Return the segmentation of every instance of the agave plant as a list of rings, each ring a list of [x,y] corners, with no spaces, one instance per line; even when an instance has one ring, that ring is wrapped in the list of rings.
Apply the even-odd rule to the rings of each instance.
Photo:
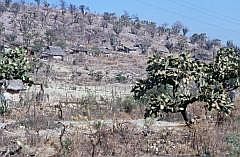
[[[142,99],[151,89],[159,89],[157,93],[156,92],[150,95],[148,108],[146,108],[145,117],[152,116],[152,115],[157,116],[160,111],[167,112],[174,112],[172,113],[180,112],[186,122],[191,122],[187,115],[188,114],[186,110],[188,105],[197,102],[205,102],[209,110],[215,109],[222,112],[229,114],[233,108],[233,104],[229,96],[229,92],[238,88],[239,88],[240,76],[240,54],[236,50],[228,48],[221,48],[218,52],[213,63],[207,63],[196,60],[189,54],[172,55],[164,57],[156,56],[149,58],[148,62],[147,71],[148,75],[147,79],[139,80],[132,89],[135,99]]]

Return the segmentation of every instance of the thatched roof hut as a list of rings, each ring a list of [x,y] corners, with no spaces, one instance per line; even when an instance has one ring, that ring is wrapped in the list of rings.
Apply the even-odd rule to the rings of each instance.
[[[26,88],[21,80],[8,80],[7,83],[7,90],[6,88],[7,92],[12,93],[17,93],[26,89]]]
[[[63,60],[63,58],[66,54],[65,52],[61,47],[57,46],[49,46],[45,49],[46,50],[42,52],[41,57],[42,59],[46,59],[51,58],[59,59]]]

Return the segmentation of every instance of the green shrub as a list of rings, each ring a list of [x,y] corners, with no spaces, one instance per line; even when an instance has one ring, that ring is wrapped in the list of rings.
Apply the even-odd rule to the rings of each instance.
[[[121,73],[120,73],[115,76],[115,80],[116,80],[120,83],[126,82],[127,78]]]

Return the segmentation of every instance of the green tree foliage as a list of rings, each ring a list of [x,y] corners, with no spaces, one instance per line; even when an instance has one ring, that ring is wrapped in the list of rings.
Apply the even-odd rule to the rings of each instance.
[[[152,115],[157,116],[160,111],[167,112],[174,112],[172,113],[180,112],[187,123],[190,122],[187,111],[187,106],[195,102],[205,102],[206,106],[204,106],[210,110],[214,109],[229,114],[233,106],[229,92],[239,88],[240,84],[240,54],[235,49],[227,48],[222,48],[218,51],[213,63],[208,63],[208,64],[192,58],[190,54],[182,54],[175,56],[173,55],[164,57],[154,56],[149,59],[147,70],[148,75],[147,79],[143,79],[138,81],[132,90],[134,94],[135,99],[139,99],[144,98],[147,94],[149,97],[149,106],[146,108],[145,117],[152,116]],[[148,93],[152,90],[158,91],[156,92]]]
[[[3,51],[0,55],[0,80],[6,80],[19,79],[23,81],[25,83],[29,83],[31,84],[32,82],[29,76],[29,72],[31,71],[31,65],[28,59],[27,54],[27,50],[26,50],[22,48],[17,48],[13,49],[4,49],[4,53]]]
[[[27,56],[27,50],[26,50],[22,48],[16,48],[14,49],[4,49],[3,52],[0,53],[0,78],[1,84],[0,82],[1,87],[0,92],[0,115],[3,115],[8,111],[7,106],[6,100],[2,92],[6,89],[6,80],[20,79],[21,80],[29,85],[30,85],[34,82],[30,79],[29,74],[30,70],[31,72],[31,65]]]

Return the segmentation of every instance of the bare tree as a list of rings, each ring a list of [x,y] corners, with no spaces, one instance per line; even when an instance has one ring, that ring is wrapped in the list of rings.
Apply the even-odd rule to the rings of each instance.
[[[47,19],[50,13],[50,9],[47,7],[45,7],[44,12],[41,12],[40,14],[41,24],[43,28],[47,23]]]
[[[188,45],[187,44],[187,40],[185,39],[180,39],[177,43],[175,47],[176,50],[180,51],[180,53],[186,50]],[[171,49],[171,48],[170,47],[170,49]]]
[[[176,22],[172,25],[172,33],[177,34],[181,33],[180,32],[183,28],[183,26],[181,22],[178,21]]]
[[[228,40],[226,44],[226,45],[228,48],[232,48],[238,50],[239,52],[240,48],[239,46],[234,44],[233,41],[229,40]]]
[[[11,12],[13,12],[15,17],[15,19],[20,11],[21,7],[19,3],[13,3],[11,6]]]
[[[5,1],[5,5],[8,9],[9,8],[12,2],[12,0],[5,0],[4,3]]]
[[[24,13],[26,9],[26,5],[24,4],[26,4],[25,0],[20,0],[19,5],[20,3],[20,9],[21,7],[20,11],[21,9]]]
[[[76,5],[75,5],[71,3],[70,2],[69,9],[69,10],[72,16],[76,13],[77,9]]]
[[[91,40],[95,38],[96,37],[96,33],[98,33],[94,30],[86,30],[85,33],[85,38],[87,42],[87,44],[89,44]]]
[[[189,31],[189,29],[187,27],[183,27],[182,30],[184,37]]]
[[[79,8],[81,12],[81,14],[84,16],[88,13],[86,12],[90,10],[89,7],[84,6],[86,5],[80,5]]]
[[[39,9],[40,3],[41,5],[41,0],[34,0],[36,3]]]
[[[153,38],[155,34],[156,30],[156,23],[152,22],[148,22],[148,24],[146,26],[146,31],[149,35],[150,34],[151,37]]]
[[[123,28],[123,26],[121,22],[120,21],[116,21],[115,23],[114,21],[113,27],[113,31],[118,35],[122,32]]]
[[[122,14],[119,21],[121,21],[121,22],[124,26],[128,26],[130,22],[130,14],[129,16],[128,12],[124,11],[124,12],[123,16]]]
[[[173,43],[169,41],[167,41],[165,45],[165,46],[169,51],[171,54],[173,50]]]
[[[104,12],[103,17],[103,19],[109,22],[114,21],[112,20],[116,19],[116,17],[115,13],[112,13]]]
[[[62,15],[64,15],[66,11],[66,2],[63,0],[59,0],[60,2],[60,4]]]
[[[93,24],[94,20],[93,15],[89,14],[85,17],[87,17],[88,24],[91,25]]]
[[[206,33],[201,33],[199,34],[194,34],[190,37],[191,43],[196,43],[202,48],[206,45],[207,37]]]
[[[4,23],[0,22],[0,46],[3,44],[2,41],[3,40],[2,37],[5,31]]]
[[[145,38],[144,38],[140,40],[138,46],[140,49],[142,54],[147,54],[145,53],[149,50],[148,49],[151,45],[151,41]]]
[[[0,3],[0,17],[7,9],[3,3]]]
[[[45,34],[45,38],[47,42],[48,47],[49,46],[52,46],[54,40],[55,42],[56,38],[56,34],[55,30],[49,29],[47,30],[46,30]]]
[[[2,22],[0,22],[0,36],[2,36],[2,34],[5,30],[4,23]]]
[[[101,24],[100,24],[103,29],[108,27],[108,22],[106,20],[102,19]]]
[[[163,24],[157,27],[157,32],[159,36],[167,32],[167,28],[168,24],[166,23]]]
[[[110,44],[115,52],[116,48],[120,43],[120,42],[116,35],[112,34],[110,36]]]
[[[130,31],[131,34],[133,34],[137,35],[138,31],[139,30],[135,27],[137,26],[131,26]]]
[[[24,34],[25,34],[31,30],[34,24],[34,20],[31,18],[30,14],[25,13],[24,15],[23,13],[18,21],[19,27],[20,27],[20,31]]]

